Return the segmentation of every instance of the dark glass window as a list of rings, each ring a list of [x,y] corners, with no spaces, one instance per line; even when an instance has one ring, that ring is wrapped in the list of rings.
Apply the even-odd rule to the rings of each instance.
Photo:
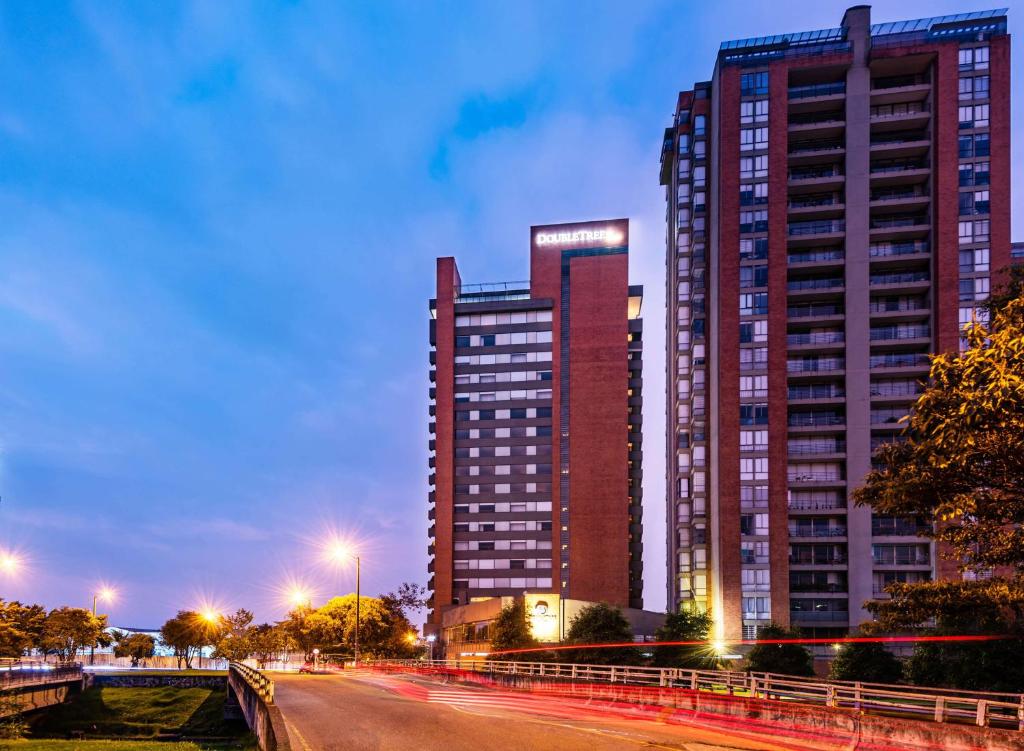
[[[549,407],[542,407],[537,409],[537,418],[551,418],[552,414],[552,409]]]
[[[492,551],[495,549],[495,545],[493,541],[486,542],[478,542],[478,549],[482,551]]]
[[[455,339],[455,347],[470,347],[470,336],[457,336]]]
[[[741,74],[741,96],[763,95],[768,93],[768,84],[769,80],[767,71],[761,71],[761,72]]]
[[[536,428],[536,435],[539,437],[550,437],[552,434],[552,430],[550,426],[541,426]]]
[[[495,410],[479,410],[479,420],[495,420]]]
[[[526,419],[527,415],[527,409],[523,408],[510,409],[510,419]]]

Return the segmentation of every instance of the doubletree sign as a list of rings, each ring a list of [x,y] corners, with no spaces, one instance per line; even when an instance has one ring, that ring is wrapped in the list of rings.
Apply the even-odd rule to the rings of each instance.
[[[556,642],[560,640],[559,627],[559,594],[525,594],[525,603],[532,636],[539,642]]]

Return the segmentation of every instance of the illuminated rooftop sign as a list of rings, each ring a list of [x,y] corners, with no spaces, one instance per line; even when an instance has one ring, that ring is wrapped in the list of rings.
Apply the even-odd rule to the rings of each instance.
[[[613,225],[595,225],[593,226],[585,226],[577,229],[557,230],[539,230],[534,234],[534,245],[541,246],[579,247],[606,246],[612,247],[624,244],[625,236],[620,227]]]

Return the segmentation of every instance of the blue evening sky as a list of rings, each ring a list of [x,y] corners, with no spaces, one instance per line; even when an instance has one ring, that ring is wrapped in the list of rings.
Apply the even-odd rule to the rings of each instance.
[[[319,567],[315,542],[333,529],[355,533],[364,541],[364,592],[426,580],[427,307],[436,255],[456,255],[466,282],[526,278],[530,224],[615,216],[632,217],[631,275],[646,287],[645,408],[646,604],[655,610],[664,606],[664,200],[658,181],[658,149],[679,89],[710,77],[717,45],[723,39],[838,25],[846,2],[536,2],[53,2],[9,0],[0,7],[0,547],[18,549],[28,562],[20,577],[0,579],[0,597],[85,606],[101,579],[120,588],[111,619],[121,625],[157,626],[175,610],[209,598],[224,607],[250,606],[262,620],[281,616],[278,588],[288,577],[314,583],[321,596],[352,588],[352,576]],[[894,20],[991,7],[985,1],[877,3],[874,20]],[[1020,124],[1020,65],[1015,63],[1015,122]],[[1015,155],[1024,140],[1015,127]]]

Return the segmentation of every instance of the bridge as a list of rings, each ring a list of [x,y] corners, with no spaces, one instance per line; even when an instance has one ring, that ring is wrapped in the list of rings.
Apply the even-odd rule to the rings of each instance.
[[[18,700],[6,709],[6,713],[27,712],[61,703],[71,694],[82,691],[86,683],[81,664],[73,663],[54,665],[38,661],[14,659],[2,659],[0,663],[0,693],[15,696]],[[4,712],[4,708],[0,705],[0,713]]]
[[[237,672],[255,696],[261,691],[277,744],[287,739],[288,746],[260,744],[261,751],[340,749],[420,749],[444,751],[515,748],[600,751],[638,746],[674,749],[744,749],[768,751],[810,749],[970,749],[990,751],[1024,751],[1024,705],[1020,696],[972,697],[952,692],[930,695],[905,687],[837,683],[725,671],[707,671],[536,663],[463,662],[387,662],[321,675],[286,673]]]

